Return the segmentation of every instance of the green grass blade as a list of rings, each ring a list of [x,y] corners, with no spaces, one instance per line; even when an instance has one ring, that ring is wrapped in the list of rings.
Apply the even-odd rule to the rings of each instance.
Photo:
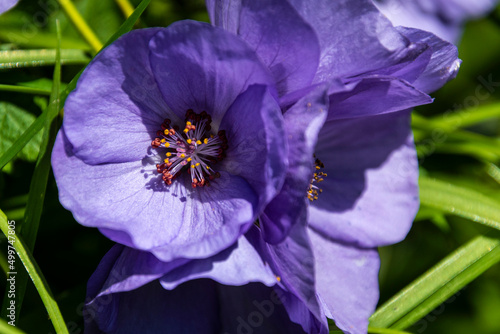
[[[22,237],[16,234],[13,245],[27,272],[31,278],[42,300],[57,333],[64,334],[68,334],[68,331],[58,306],[41,271],[27,247]],[[5,235],[9,235],[9,227],[7,218],[4,213],[0,209],[0,228]],[[17,284],[20,272],[20,271],[15,275]],[[17,318],[20,313],[16,313]]]
[[[450,213],[500,230],[500,204],[499,202],[471,189],[460,187],[441,181],[424,177],[420,177],[419,181],[420,189],[420,198],[421,204]]]
[[[420,319],[454,294],[475,278],[500,260],[500,239],[495,237],[479,236],[459,248],[402,290],[379,308],[370,319],[370,326],[386,328],[390,327],[394,329],[405,329]]]
[[[24,223],[19,231],[25,240],[28,249],[33,250],[40,222],[51,164],[51,154],[59,126],[54,120],[58,115],[60,108],[59,96],[60,92],[61,67],[60,60],[60,54],[59,49],[56,55],[56,65],[54,70],[52,90],[50,98],[50,102],[47,108],[47,115],[44,126],[44,132],[37,161],[30,185],[30,189],[24,217]],[[16,313],[20,314],[28,277],[24,274],[20,273],[17,278],[17,285],[15,299]],[[4,293],[4,301],[1,314],[4,318],[7,304],[9,300]],[[58,29],[58,37],[61,33]]]
[[[25,87],[27,86],[10,85],[0,84],[0,91],[5,91],[22,93],[40,95],[50,95],[51,91],[37,88]]]
[[[52,33],[38,31],[34,34],[28,34],[22,29],[13,28],[5,25],[0,25],[0,40],[22,46],[25,48],[57,48],[57,37]],[[84,41],[80,39],[73,39],[66,37],[62,39],[61,47],[64,49],[77,49],[87,51],[91,50],[90,46]]]
[[[433,125],[435,127],[440,127],[444,128],[453,129],[470,126],[475,124],[481,122],[494,118],[500,117],[500,103],[492,103],[494,104],[489,104],[470,109],[460,110],[448,115],[442,116],[437,116],[429,120]]]
[[[0,69],[30,67],[54,65],[56,61],[56,50],[52,49],[41,49],[39,50],[18,50],[0,51]],[[61,50],[61,64],[87,64],[90,59],[82,50],[74,49]]]
[[[5,320],[0,318],[0,333],[7,334],[24,334],[26,333],[16,327],[13,326],[8,324]]]
[[[73,3],[69,0],[58,0],[58,2],[63,9],[66,14],[77,30],[81,35],[93,49],[97,53],[102,48],[102,44],[98,38],[80,14]]]
[[[386,328],[384,328],[368,327],[368,333],[373,334],[410,334],[410,333],[398,330]]]

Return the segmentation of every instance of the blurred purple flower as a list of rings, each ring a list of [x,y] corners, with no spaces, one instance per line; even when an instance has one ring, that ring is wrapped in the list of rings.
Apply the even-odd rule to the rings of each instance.
[[[0,15],[5,12],[9,10],[17,4],[19,0],[0,0]]]
[[[456,75],[460,64],[456,47],[425,31],[394,26],[368,1],[330,1],[272,0],[263,5],[254,1],[206,0],[212,23],[238,35],[252,46],[262,60],[270,69],[277,83],[281,105],[285,110],[285,130],[289,143],[289,170],[282,190],[271,202],[260,219],[270,264],[275,274],[280,276],[282,285],[308,307],[310,312],[289,312],[293,321],[301,323],[306,332],[315,334],[317,323],[310,321],[312,315],[325,331],[327,327],[324,315],[335,320],[337,326],[347,333],[366,333],[369,317],[374,311],[378,298],[378,275],[379,261],[376,247],[400,242],[408,232],[418,207],[418,166],[410,126],[410,108],[433,101],[427,94],[436,90]],[[306,267],[313,270],[301,269],[302,258],[314,259]],[[290,253],[291,245],[301,245],[301,252]],[[308,187],[310,200],[307,204],[302,192]],[[300,222],[307,219],[308,227]],[[307,131],[297,131],[305,126]],[[317,171],[312,178],[313,167]]]
[[[204,23],[185,21],[163,28],[136,30],[122,37],[95,57],[83,73],[76,88],[66,100],[64,122],[53,151],[52,162],[61,202],[82,225],[96,227],[109,238],[126,246],[149,251],[164,262],[179,258],[205,258],[218,253],[230,246],[251,227],[263,208],[282,186],[287,159],[281,111],[275,99],[274,84],[268,72],[251,49],[237,37]]]
[[[498,0],[416,0],[373,0],[377,7],[397,26],[403,26],[421,29],[432,32],[443,39],[454,43],[458,43],[462,32],[463,26],[467,21],[479,18],[491,11],[498,2]]]

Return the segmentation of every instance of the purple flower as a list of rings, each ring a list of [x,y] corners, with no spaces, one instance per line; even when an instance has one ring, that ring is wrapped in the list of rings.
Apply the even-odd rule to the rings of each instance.
[[[309,314],[307,306],[281,284],[257,250],[261,247],[260,233],[257,227],[253,227],[236,244],[211,258],[194,260],[180,259],[166,263],[160,261],[150,253],[116,245],[108,252],[89,281],[87,292],[89,300],[83,312],[87,334],[98,333],[161,333],[167,331],[174,333],[303,333],[302,327],[289,319],[302,314]],[[324,333],[325,328],[314,327],[313,333]],[[310,321],[318,324],[313,316]]]
[[[429,31],[446,40],[454,43],[458,43],[464,24],[469,20],[476,19],[491,11],[498,2],[497,0],[477,0],[473,1],[465,0],[393,0],[374,0],[374,2],[381,11],[396,25],[411,27]]]
[[[283,188],[267,207],[260,220],[272,271],[281,277],[281,283],[307,306],[310,312],[289,312],[293,321],[301,323],[307,333],[315,333],[314,328],[306,326],[312,316],[325,327],[324,315],[335,320],[337,326],[347,333],[366,333],[369,317],[374,310],[378,299],[378,275],[379,261],[376,247],[399,242],[406,236],[418,207],[418,165],[410,128],[410,108],[433,101],[426,93],[434,91],[456,75],[459,65],[456,47],[425,31],[394,26],[368,1],[270,1],[264,6],[249,0],[236,1],[208,0],[207,5],[213,23],[237,34],[251,45],[260,57],[270,68],[277,82],[281,105],[285,110],[285,129],[289,142],[289,168]],[[312,270],[301,270],[301,259],[313,259]],[[309,188],[309,204],[305,203],[302,190]],[[289,249],[298,249],[300,244],[301,251],[294,254]],[[305,132],[296,131],[307,123]],[[307,219],[307,226],[300,222]],[[313,167],[317,172],[311,176]]]
[[[0,0],[0,15],[5,12],[9,10],[17,4],[19,0]]]
[[[122,37],[94,58],[82,75],[76,88],[66,100],[64,122],[53,151],[52,162],[61,204],[72,212],[77,221],[86,226],[96,227],[109,238],[126,246],[149,251],[164,262],[179,258],[203,258],[216,254],[230,246],[249,229],[263,208],[281,187],[287,163],[282,114],[275,98],[274,84],[268,72],[251,49],[240,39],[222,30],[203,23],[186,21],[164,28],[136,30]]]

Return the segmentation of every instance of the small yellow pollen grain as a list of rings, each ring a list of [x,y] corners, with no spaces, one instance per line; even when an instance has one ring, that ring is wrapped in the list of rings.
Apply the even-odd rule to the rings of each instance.
[[[320,166],[315,166],[315,167],[318,171],[320,168]]]
[[[183,152],[180,156],[181,158],[185,158],[185,154]]]
[[[173,154],[171,152],[167,152],[166,155],[168,157],[169,157]]]
[[[210,168],[207,164],[206,169],[210,169]]]
[[[280,276],[276,276],[276,280],[279,282],[281,282],[281,277]]]
[[[202,142],[199,140],[197,140],[196,143],[197,145],[201,145]]]
[[[192,139],[187,139],[187,143],[190,144],[192,143]]]
[[[205,138],[204,140],[204,144],[207,144],[208,142],[208,138]]]
[[[310,108],[312,105],[309,101],[307,104],[307,108],[308,106]]]

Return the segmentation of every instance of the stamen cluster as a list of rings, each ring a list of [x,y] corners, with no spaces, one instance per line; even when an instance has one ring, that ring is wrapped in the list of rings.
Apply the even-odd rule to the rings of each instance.
[[[188,172],[191,176],[192,188],[207,186],[210,181],[220,177],[220,173],[213,170],[209,164],[214,164],[223,159],[228,146],[226,135],[224,130],[218,131],[217,136],[211,133],[211,124],[212,120],[210,115],[204,111],[198,114],[191,109],[186,111],[185,126],[182,132],[177,125],[171,126],[171,119],[165,119],[161,126],[162,130],[157,132],[157,138],[154,139],[151,144],[154,149],[163,148],[167,149],[163,163],[156,165],[158,173],[162,174],[162,178],[166,185],[171,185],[173,180],[178,176],[183,168],[186,167]]]
[[[310,183],[307,193],[307,198],[311,201],[317,200],[320,193],[322,193],[322,189],[318,187],[315,183],[317,184],[323,181],[325,176],[326,178],[328,173],[320,172],[320,170],[325,167],[324,166],[324,165],[319,159],[314,157],[315,159],[315,171],[311,180]]]

